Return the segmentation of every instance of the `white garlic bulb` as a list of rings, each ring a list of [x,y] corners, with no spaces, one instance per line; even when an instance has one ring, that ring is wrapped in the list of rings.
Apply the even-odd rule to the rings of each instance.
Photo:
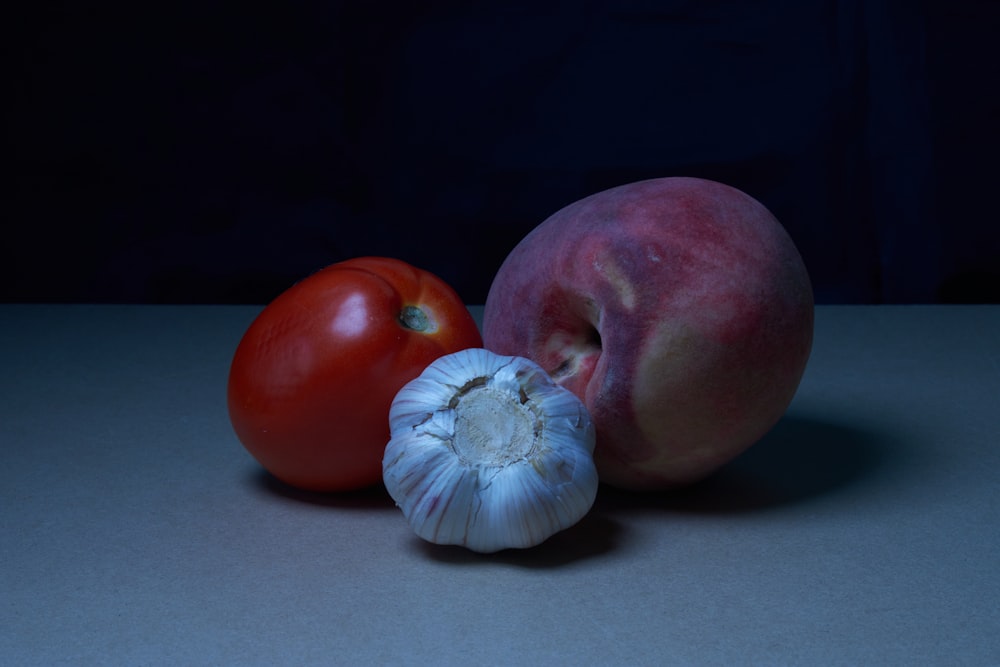
[[[484,349],[469,349],[439,358],[397,393],[390,410],[391,437],[383,458],[383,478],[387,489],[418,536],[432,543],[461,545],[478,552],[489,553],[508,548],[530,548],[579,521],[591,509],[597,493],[598,477],[592,457],[596,434],[585,406],[574,394],[556,385],[542,368],[528,359],[498,355]]]

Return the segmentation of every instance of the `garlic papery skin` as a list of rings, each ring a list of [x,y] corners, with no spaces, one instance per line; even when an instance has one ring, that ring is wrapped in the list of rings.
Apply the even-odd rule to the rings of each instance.
[[[391,437],[383,457],[383,480],[388,491],[417,535],[431,543],[461,545],[478,552],[490,553],[509,548],[530,548],[578,522],[592,507],[599,483],[593,459],[595,430],[585,406],[574,394],[556,384],[540,366],[525,358],[498,355],[477,347],[441,357],[398,392],[389,411]]]

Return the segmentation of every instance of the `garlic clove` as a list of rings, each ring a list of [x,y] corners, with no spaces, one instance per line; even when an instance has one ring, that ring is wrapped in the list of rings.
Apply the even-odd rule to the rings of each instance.
[[[440,544],[457,544],[482,553],[534,546],[581,520],[596,499],[598,479],[593,460],[595,431],[585,406],[575,395],[555,384],[542,368],[528,359],[498,355],[479,347],[440,357],[397,393],[389,414],[391,436],[383,460],[383,479],[388,490],[415,532],[425,540]]]

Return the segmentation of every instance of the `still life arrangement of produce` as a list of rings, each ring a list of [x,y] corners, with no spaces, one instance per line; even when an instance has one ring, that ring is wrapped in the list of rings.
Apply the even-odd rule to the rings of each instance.
[[[366,256],[333,264],[293,285],[263,309],[237,345],[228,379],[228,410],[237,438],[265,470],[286,484],[309,491],[337,493],[383,484],[416,535],[429,542],[462,546],[480,553],[535,546],[581,520],[593,506],[600,484],[650,494],[702,480],[754,444],[780,420],[796,392],[810,354],[813,332],[813,294],[807,270],[791,238],[764,205],[732,186],[699,178],[669,177],[631,183],[590,195],[557,211],[528,234],[507,256],[488,290],[481,331],[458,294],[439,277],[396,259]]]

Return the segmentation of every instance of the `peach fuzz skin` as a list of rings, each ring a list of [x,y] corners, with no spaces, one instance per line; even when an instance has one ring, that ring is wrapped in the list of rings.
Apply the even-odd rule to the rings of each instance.
[[[814,304],[809,276],[793,241],[762,204],[737,189],[709,180],[674,177],[637,182],[597,193],[561,209],[528,234],[504,261],[493,282],[486,303],[483,323],[484,345],[497,353],[531,358],[585,402],[597,429],[596,461],[602,482],[628,490],[658,490],[689,484],[703,478],[759,440],[782,416],[799,386],[812,346]]]

